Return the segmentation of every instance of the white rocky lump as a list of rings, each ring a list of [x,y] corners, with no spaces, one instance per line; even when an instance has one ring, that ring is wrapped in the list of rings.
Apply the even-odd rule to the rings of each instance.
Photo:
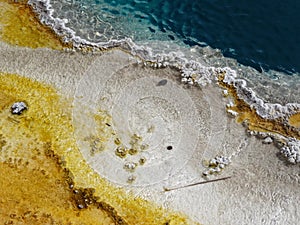
[[[281,148],[281,154],[287,158],[288,162],[292,163],[293,164],[300,163],[300,141],[295,139],[291,140],[285,145]]]
[[[273,141],[274,140],[270,137],[266,137],[262,142],[262,143],[267,144],[271,144]]]
[[[208,169],[201,174],[205,177],[207,177],[209,175],[218,174],[227,166],[231,163],[230,157],[222,156],[216,156],[216,157],[210,160],[208,164]]]
[[[11,112],[12,114],[16,114],[19,115],[23,113],[23,111],[27,110],[28,107],[27,106],[25,102],[15,102],[11,107]]]

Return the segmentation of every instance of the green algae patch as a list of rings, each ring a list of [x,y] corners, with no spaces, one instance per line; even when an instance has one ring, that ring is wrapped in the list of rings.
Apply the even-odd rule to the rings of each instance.
[[[18,75],[0,73],[0,141],[1,145],[0,168],[1,190],[3,190],[0,202],[0,223],[18,223],[43,224],[47,223],[58,224],[143,224],[151,225],[162,224],[195,224],[184,215],[161,208],[153,203],[137,197],[120,188],[114,186],[94,172],[82,157],[74,137],[74,129],[72,125],[72,102],[60,96],[53,87],[32,80]],[[29,108],[19,115],[11,114],[11,105],[17,101],[24,101]],[[105,120],[105,124],[109,122]]]
[[[25,1],[19,1],[16,3],[13,1],[4,0],[0,0],[0,39],[3,41],[13,45],[29,47],[34,48],[47,47],[52,49],[61,50],[65,47],[69,47],[63,43],[57,35],[48,27],[40,23],[36,16],[30,7]]]

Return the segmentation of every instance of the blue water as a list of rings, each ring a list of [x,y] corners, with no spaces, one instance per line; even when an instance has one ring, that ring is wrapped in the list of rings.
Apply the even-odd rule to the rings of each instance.
[[[182,38],[185,43],[192,45],[196,44],[201,41],[206,43],[212,47],[217,48],[222,50],[225,56],[233,57],[243,64],[250,65],[258,69],[263,68],[289,71],[294,72],[300,70],[300,1],[294,0],[274,0],[270,1],[252,0],[230,0],[226,1],[218,0],[175,0],[153,1],[149,0],[152,6],[146,8],[148,14],[154,14],[158,19],[158,21],[151,21],[161,29],[170,29]],[[144,10],[142,6],[138,10]]]
[[[61,10],[67,18],[75,17],[73,23],[82,23],[82,25],[74,28],[80,37],[88,34],[92,28],[99,33],[105,33],[106,41],[111,34],[118,38],[129,37],[136,41],[147,40],[166,40],[184,43],[189,46],[198,45],[202,46],[207,45],[221,50],[225,56],[233,58],[242,64],[251,66],[259,71],[269,69],[291,73],[300,72],[300,0],[267,0],[263,1],[258,0],[153,0],[65,0],[66,8]],[[68,10],[75,10],[77,16],[72,15]],[[54,0],[57,4],[62,5],[61,1]],[[98,38],[90,34],[91,40]],[[100,23],[96,24],[98,19]]]
[[[180,37],[187,44],[192,45],[196,45],[203,42],[214,48],[221,49],[224,55],[237,59],[240,63],[254,67],[257,69],[269,69],[282,70],[286,72],[300,72],[300,1],[294,0],[274,0],[270,1],[252,0],[231,0],[227,1],[217,0],[162,0],[132,1],[124,0],[112,1],[106,0],[106,2],[115,5],[119,4],[124,5],[130,5],[134,11],[141,12],[148,16],[140,18],[148,20],[158,29],[162,31],[171,30]],[[170,35],[170,39],[174,38]]]
[[[270,1],[257,1],[259,0],[243,1],[234,0],[228,1],[220,1],[205,0],[201,1],[185,1],[195,3],[191,4],[186,4],[182,11],[184,16],[176,20],[176,24],[170,25],[187,43],[194,44],[192,40],[190,43],[190,37],[205,42],[212,47],[221,49],[225,56],[229,56],[235,58],[241,63],[258,68],[262,66],[263,68],[293,71],[300,71],[300,44],[300,38],[299,34],[300,30],[300,16],[299,12],[300,6],[300,1],[291,0],[283,1],[276,0]],[[173,17],[175,22],[176,16]]]

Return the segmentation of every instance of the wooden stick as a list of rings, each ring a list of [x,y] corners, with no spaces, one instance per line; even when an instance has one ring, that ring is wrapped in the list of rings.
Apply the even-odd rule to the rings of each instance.
[[[219,181],[225,180],[231,178],[231,176],[227,176],[229,177],[220,178],[212,180],[208,180],[195,183],[183,186],[171,188],[168,188],[164,187],[164,191],[166,192],[169,191],[176,190],[184,188],[198,185],[203,184],[214,182]]]

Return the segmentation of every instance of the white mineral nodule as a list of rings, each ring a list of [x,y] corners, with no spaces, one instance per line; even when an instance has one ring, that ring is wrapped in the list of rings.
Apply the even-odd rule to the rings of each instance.
[[[27,109],[27,105],[23,102],[16,102],[11,106],[11,110],[12,114],[16,114],[20,115],[23,111]]]
[[[134,171],[135,167],[136,169],[137,164],[133,162],[126,162],[124,166],[124,169],[131,172]]]
[[[296,163],[295,159],[292,157],[291,156],[288,160],[289,162],[294,164],[295,163]]]
[[[188,79],[184,77],[180,80],[184,83],[185,83],[189,80]]]
[[[228,96],[229,92],[228,94],[228,90],[223,90],[223,94],[224,96]]]
[[[210,161],[210,165],[216,165],[217,163],[216,159],[211,159]]]
[[[225,167],[225,165],[224,164],[220,164],[219,167],[220,169],[224,169]]]
[[[274,140],[270,137],[266,137],[262,142],[265,144],[271,144],[273,141]]]
[[[220,171],[221,173],[221,169],[220,166],[215,168],[215,172],[219,173]],[[222,165],[221,163],[220,165]]]
[[[216,168],[209,168],[209,170],[208,170],[210,174],[212,174],[216,172],[215,169]]]
[[[229,110],[231,109],[227,110],[227,112],[231,115],[235,117],[238,116],[238,112],[237,112],[233,110]]]
[[[234,106],[234,104],[231,100],[226,106],[229,108]]]

